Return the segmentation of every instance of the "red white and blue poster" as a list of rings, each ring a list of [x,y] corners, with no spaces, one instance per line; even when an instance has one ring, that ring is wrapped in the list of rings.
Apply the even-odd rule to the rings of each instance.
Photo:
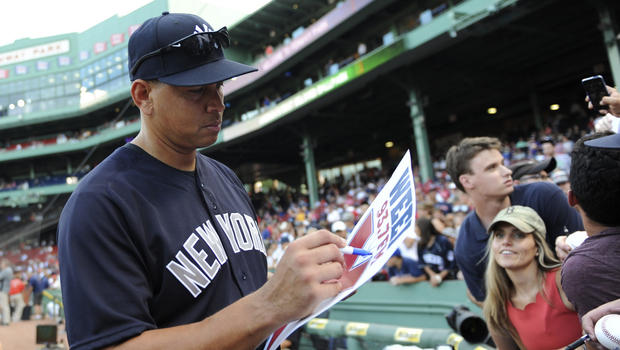
[[[275,331],[268,339],[264,350],[271,350],[278,349],[280,344],[295,330],[349,295],[381,270],[406,236],[413,234],[415,229],[415,215],[416,209],[415,190],[409,150],[404,156],[388,181],[348,236],[348,245],[357,248],[361,248],[373,253],[368,256],[344,255],[347,269],[341,278],[344,288],[338,295],[321,303],[310,316],[300,320],[292,322]]]

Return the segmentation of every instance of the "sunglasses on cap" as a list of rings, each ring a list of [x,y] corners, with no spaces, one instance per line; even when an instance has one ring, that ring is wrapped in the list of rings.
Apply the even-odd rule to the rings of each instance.
[[[185,53],[191,56],[209,56],[210,53],[214,51],[229,47],[230,43],[230,37],[226,27],[225,27],[213,32],[204,32],[194,33],[182,38],[154,51],[149,52],[138,59],[130,71],[131,75],[135,75],[141,64],[148,59],[174,50],[181,49],[185,51]]]

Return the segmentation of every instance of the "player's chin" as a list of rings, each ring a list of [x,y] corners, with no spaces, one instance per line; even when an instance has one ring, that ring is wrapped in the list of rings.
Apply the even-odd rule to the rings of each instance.
[[[201,135],[198,139],[196,143],[199,146],[196,148],[200,148],[207,147],[212,145],[217,142],[218,137],[218,133],[212,134],[214,133],[212,133],[205,135]]]

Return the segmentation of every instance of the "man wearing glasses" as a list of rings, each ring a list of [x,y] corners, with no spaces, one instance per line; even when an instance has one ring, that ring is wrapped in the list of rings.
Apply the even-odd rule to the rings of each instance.
[[[128,44],[132,99],[141,112],[141,130],[132,142],[119,148],[83,179],[64,208],[59,225],[59,255],[68,339],[73,350],[116,346],[120,349],[247,349],[257,347],[274,331],[288,322],[309,315],[321,301],[339,294],[343,286],[336,280],[342,275],[344,261],[339,249],[346,241],[327,231],[321,230],[292,242],[279,263],[274,275],[267,281],[266,253],[256,221],[256,215],[242,184],[230,169],[195,150],[215,143],[221,128],[224,107],[222,81],[256,70],[251,67],[225,59],[222,48],[230,45],[226,27],[216,31],[197,15],[166,13],[148,20],[131,36]]]

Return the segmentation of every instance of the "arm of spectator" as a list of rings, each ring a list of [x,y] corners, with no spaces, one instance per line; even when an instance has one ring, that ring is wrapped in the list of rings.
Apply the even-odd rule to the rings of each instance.
[[[393,285],[410,284],[419,282],[423,281],[427,279],[426,275],[422,274],[419,276],[414,276],[407,274],[405,275],[394,276],[390,278],[390,283]]]
[[[602,317],[608,314],[620,314],[620,299],[616,299],[616,300],[609,302],[598,307],[592,310],[585,314],[582,318],[582,326],[584,330],[590,337],[591,341],[597,341],[596,336],[594,331],[594,327],[597,321]]]
[[[440,285],[448,274],[450,270],[443,270],[438,273],[434,272],[429,266],[424,266],[424,270],[428,276],[431,286],[436,287]]]
[[[345,246],[345,241],[337,236],[325,230],[321,230],[296,240],[290,244],[279,263],[274,274],[264,286],[202,321],[185,325],[167,328],[148,330],[133,338],[109,349],[156,349],[191,348],[247,349],[256,347],[274,331],[288,322],[308,316],[323,300],[336,296],[342,289],[342,283],[336,279],[341,277],[344,270],[344,259],[338,248]]]
[[[555,250],[556,256],[561,260],[559,261],[564,261],[565,259],[572,249],[566,242],[567,235],[563,235],[561,236],[556,237],[555,246]]]
[[[563,303],[566,308],[572,311],[576,311],[573,305],[568,299],[562,287],[561,280],[561,273],[559,270],[556,274],[555,278],[556,282],[556,287],[558,291],[560,294],[561,299]]]
[[[606,105],[609,107],[605,110],[601,111],[601,113],[605,112],[605,115],[607,111],[616,117],[620,117],[620,93],[614,88],[607,86],[607,88],[609,95],[602,98],[601,105]]]

